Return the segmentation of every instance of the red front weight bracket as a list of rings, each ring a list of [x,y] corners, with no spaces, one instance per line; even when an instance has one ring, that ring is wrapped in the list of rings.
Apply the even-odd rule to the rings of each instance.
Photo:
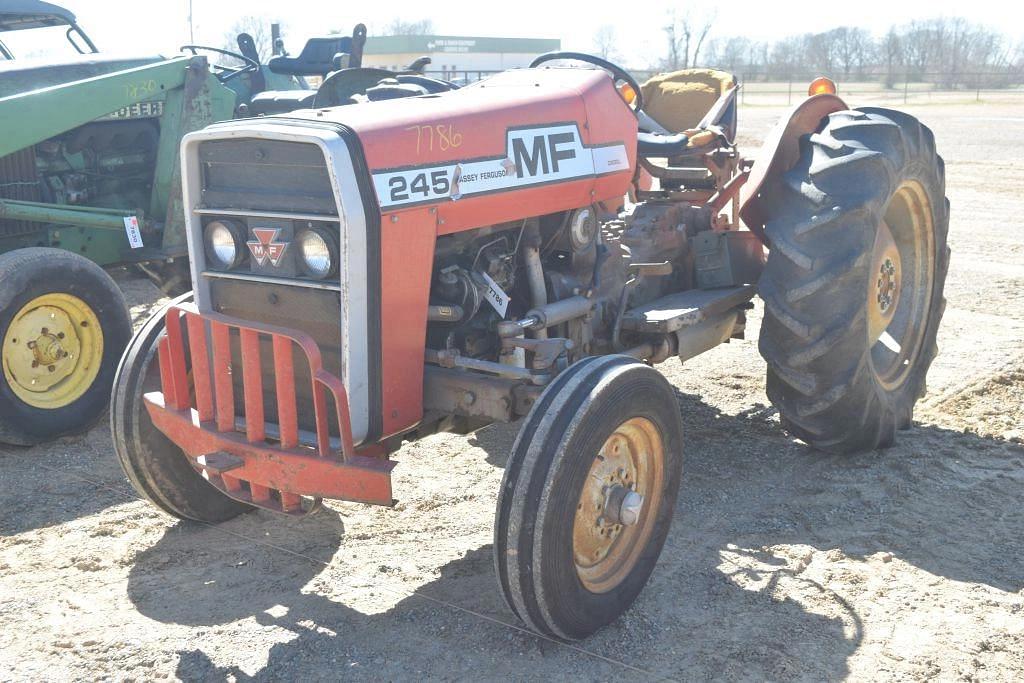
[[[249,504],[289,514],[305,514],[312,511],[323,497],[385,505],[393,504],[390,473],[395,464],[383,457],[360,454],[353,445],[347,393],[341,379],[323,369],[320,349],[312,337],[300,331],[245,321],[214,313],[200,314],[193,304],[181,304],[166,311],[166,336],[159,342],[158,353],[162,391],[144,394],[144,402],[155,426],[183,451],[191,463],[209,482],[230,497]],[[315,431],[314,439],[300,440],[293,348],[302,350],[310,371]],[[267,425],[264,413],[264,374],[261,362],[261,338],[270,338],[273,358],[273,378],[278,424]],[[232,338],[237,338],[241,362],[244,410],[241,420],[234,404]],[[333,419],[340,444],[332,444],[330,423]],[[328,410],[328,392],[336,410]]]

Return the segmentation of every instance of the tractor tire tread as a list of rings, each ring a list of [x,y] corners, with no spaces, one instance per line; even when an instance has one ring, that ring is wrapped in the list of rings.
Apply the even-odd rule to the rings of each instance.
[[[765,229],[770,251],[758,291],[766,306],[758,348],[768,364],[766,393],[780,412],[783,427],[812,446],[829,452],[850,453],[892,445],[896,429],[909,427],[914,404],[924,392],[924,377],[936,353],[935,334],[942,312],[942,290],[948,268],[948,202],[944,194],[944,168],[930,130],[910,115],[877,108],[836,112],[825,118],[818,131],[801,139],[800,157],[795,166],[763,193],[768,216]],[[933,296],[915,368],[899,391],[889,392],[877,387],[870,364],[865,302],[875,228],[898,185],[910,177],[926,188],[933,211],[935,256]]]

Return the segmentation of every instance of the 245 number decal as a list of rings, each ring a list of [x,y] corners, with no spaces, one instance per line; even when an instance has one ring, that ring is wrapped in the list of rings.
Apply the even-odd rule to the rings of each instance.
[[[429,172],[411,172],[405,175],[394,175],[388,181],[388,185],[391,203],[400,203],[447,196],[451,190],[451,186],[448,171],[443,169]]]

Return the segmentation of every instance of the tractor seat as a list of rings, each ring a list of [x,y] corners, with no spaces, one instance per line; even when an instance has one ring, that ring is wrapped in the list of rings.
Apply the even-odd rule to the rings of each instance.
[[[335,69],[333,65],[335,55],[339,53],[352,53],[353,43],[351,36],[335,36],[322,38],[310,38],[298,56],[274,56],[267,63],[267,67],[273,72],[278,74],[296,76],[322,76]]]
[[[736,78],[730,73],[713,69],[685,69],[655,76],[641,86],[645,112],[659,124],[669,131],[678,132],[696,128],[720,98],[729,90],[736,87]]]
[[[687,150],[690,138],[685,134],[681,133],[673,135],[639,132],[637,136],[638,143],[637,152],[639,156],[647,158],[668,158],[683,155]]]
[[[301,109],[313,108],[317,90],[285,90],[283,91],[266,91],[259,93],[253,97],[249,105],[249,116],[281,114]]]

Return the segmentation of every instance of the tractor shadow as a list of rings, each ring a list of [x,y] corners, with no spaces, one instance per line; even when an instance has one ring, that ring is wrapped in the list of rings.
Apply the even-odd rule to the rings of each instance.
[[[299,678],[340,678],[357,680],[462,679],[509,680],[606,680],[638,674],[600,656],[627,663],[658,679],[750,677],[751,653],[755,653],[757,678],[797,671],[814,672],[810,677],[836,679],[846,675],[845,661],[856,645],[844,637],[841,622],[811,613],[792,600],[775,603],[765,615],[765,601],[751,602],[744,591],[734,589],[713,597],[718,612],[731,613],[737,624],[753,623],[755,627],[732,628],[693,649],[694,634],[707,631],[709,617],[699,607],[709,596],[651,596],[651,589],[625,617],[578,646],[597,657],[527,633],[505,607],[496,589],[491,545],[482,546],[441,567],[439,577],[400,596],[381,612],[361,606],[349,587],[354,578],[330,562],[342,527],[336,514],[328,511],[323,521],[306,520],[307,528],[274,531],[280,521],[258,513],[227,525],[228,535],[215,529],[178,524],[150,549],[139,554],[129,577],[129,596],[139,613],[161,622],[191,627],[187,645],[177,651],[176,677],[188,681],[270,681]],[[765,633],[781,622],[797,627],[818,646],[805,662],[764,650]],[[702,556],[696,554],[676,569],[701,578],[710,572]],[[649,612],[657,601],[670,605],[669,618]],[[743,655],[732,664],[718,653],[728,647]],[[264,539],[280,552],[247,542],[241,535]],[[356,585],[372,585],[375,577],[362,574]],[[388,595],[382,584],[377,595]],[[671,589],[690,590],[685,584]]]
[[[775,409],[763,404],[738,414],[724,413],[694,394],[676,390],[685,436],[684,474],[673,527],[652,580],[622,623],[635,632],[630,622],[647,624],[649,645],[634,651],[658,670],[692,677],[836,679],[847,674],[846,660],[864,640],[861,618],[851,603],[806,572],[807,563],[849,558],[855,564],[899,560],[935,576],[958,582],[981,584],[1012,594],[1024,588],[1024,536],[1024,509],[1018,503],[1024,479],[1024,446],[920,423],[899,434],[894,448],[856,456],[834,456],[818,452],[787,436],[780,428]],[[505,425],[470,436],[496,466],[504,463],[518,425]],[[615,624],[592,640],[600,642],[619,627]]]
[[[933,575],[1015,591],[1024,586],[1019,529],[1024,527],[1024,511],[1018,505],[1024,450],[1016,445],[928,426],[914,426],[888,451],[847,458],[822,455],[783,435],[769,406],[734,415],[723,413],[691,394],[677,393],[688,440],[684,476],[673,529],[649,585],[622,619],[579,645],[588,652],[634,665],[657,676],[691,680],[838,680],[850,674],[848,660],[864,640],[864,627],[854,606],[808,573],[800,546],[866,562],[882,551]],[[129,576],[128,595],[140,613],[157,621],[193,627],[189,641],[178,653],[177,676],[185,680],[275,680],[302,676],[362,679],[452,678],[601,680],[637,672],[523,632],[498,593],[489,544],[439,567],[436,578],[422,584],[395,584],[387,574],[345,550],[343,519],[331,508],[304,520],[285,520],[260,512],[215,528],[176,524],[153,546],[139,554]],[[498,425],[468,437],[495,465],[503,465],[519,425]]]
[[[1024,482],[1024,448],[1019,444],[918,423],[898,435],[894,448],[851,456],[826,455],[788,437],[780,429],[774,409],[765,405],[738,415],[723,414],[694,395],[677,392],[689,448],[677,519],[698,534],[709,534],[707,519],[725,530],[728,542],[745,549],[784,544],[803,544],[822,550],[838,549],[846,556],[859,559],[886,552],[928,573],[954,581],[983,584],[1008,593],[1024,589],[1024,539],[1019,532],[1024,526],[1024,509],[1019,504],[1019,493]],[[688,543],[694,536],[688,529],[675,539]]]
[[[1016,592],[1024,588],[1024,536],[1024,510],[1018,502],[1024,479],[1024,445],[919,423],[899,433],[894,448],[864,454],[837,456],[819,452],[787,436],[779,425],[775,408],[763,404],[737,414],[723,413],[694,394],[675,391],[683,421],[685,446],[683,479],[675,521],[668,543],[709,546],[720,548],[730,545],[751,548],[782,544],[806,544],[822,550],[839,549],[849,557],[862,558],[884,551],[928,572],[955,581],[984,584],[1003,591]],[[488,453],[488,462],[503,467],[518,427],[518,423],[481,430],[468,438]]]

